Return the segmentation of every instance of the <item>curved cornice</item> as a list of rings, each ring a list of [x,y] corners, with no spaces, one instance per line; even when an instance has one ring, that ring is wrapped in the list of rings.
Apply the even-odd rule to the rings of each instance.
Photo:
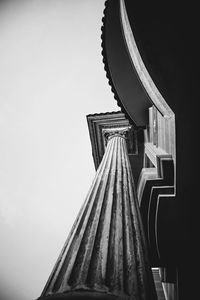
[[[170,128],[169,132],[171,144],[173,144],[175,149],[175,117],[174,113],[165,100],[153,80],[146,67],[136,43],[132,29],[133,24],[130,25],[130,22],[124,0],[107,0],[105,3],[104,16],[102,20],[103,24],[102,29],[102,51],[104,67],[111,89],[118,104],[126,116],[126,118],[133,122],[138,126],[145,127],[149,122],[148,110],[153,104],[164,118],[169,120]],[[175,158],[175,150],[172,151]]]
[[[101,53],[103,58],[102,60],[104,65],[104,69],[106,73],[106,76],[108,80],[108,82],[111,88],[111,90],[114,95],[115,100],[117,101],[117,105],[121,108],[121,110],[125,115],[125,116],[129,121],[130,123],[135,125],[135,124],[125,108],[124,107],[121,101],[114,84],[112,78],[111,73],[109,69],[107,57],[105,48],[105,27],[106,17],[107,7],[109,0],[106,0],[104,4],[105,8],[104,6],[103,14],[101,32],[101,45],[102,49]]]
[[[130,55],[124,38],[124,34],[120,14],[120,2],[115,0],[107,0],[105,3],[102,31],[102,51],[104,67],[111,89],[118,104],[128,119],[139,127],[145,127],[148,122],[148,108],[152,105],[152,101],[147,92],[142,84],[135,68],[131,61]]]
[[[171,109],[168,105],[158,89],[152,79],[149,73],[146,68],[141,56],[135,40],[133,34],[128,17],[126,8],[124,0],[120,0],[120,12],[121,22],[124,34],[124,37],[129,54],[133,65],[136,70],[142,84],[147,92],[153,103],[156,107],[161,113],[164,117],[170,117],[174,115],[172,110]]]
[[[159,91],[146,68],[135,41],[131,26],[128,17],[124,0],[106,0],[104,12],[101,40],[102,38],[102,52],[104,67],[108,81],[117,103],[125,114],[127,118],[133,122],[138,126],[145,126],[145,121],[147,124],[147,108],[153,105],[158,109],[165,118],[174,118],[174,114]]]

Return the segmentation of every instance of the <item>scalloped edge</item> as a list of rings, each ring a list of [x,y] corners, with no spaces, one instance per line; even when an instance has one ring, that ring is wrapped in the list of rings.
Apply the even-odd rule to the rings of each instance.
[[[106,17],[107,7],[109,0],[106,0],[104,4],[103,16],[102,19],[101,34],[101,46],[102,50],[101,53],[103,58],[102,61],[104,65],[104,69],[106,73],[106,76],[108,80],[108,84],[109,84],[111,88],[111,92],[114,94],[114,98],[117,102],[117,104],[120,108],[122,113],[124,113],[126,118],[129,120],[130,124],[135,125],[133,126],[138,127],[131,118],[128,113],[125,109],[115,88],[111,75],[108,64],[108,62],[105,47],[105,27]]]

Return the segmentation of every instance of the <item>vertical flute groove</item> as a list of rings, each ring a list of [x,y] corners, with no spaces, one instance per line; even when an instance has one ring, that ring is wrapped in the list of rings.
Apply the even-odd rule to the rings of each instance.
[[[137,273],[135,269],[136,262],[135,260],[135,256],[130,254],[134,253],[133,233],[132,226],[130,226],[129,221],[131,219],[130,212],[129,193],[128,185],[126,184],[128,180],[125,157],[125,151],[123,151],[122,161],[123,169],[123,187],[124,203],[123,207],[124,217],[124,257],[125,255],[124,264],[124,270],[125,274],[124,279],[124,285],[125,291],[130,295],[131,293],[136,296],[138,288],[137,286],[138,284]]]
[[[93,255],[90,264],[90,269],[91,271],[88,277],[88,284],[92,285],[91,284],[95,282],[96,285],[101,284],[105,285],[105,278],[106,272],[105,270],[107,262],[107,256],[109,240],[109,233],[111,217],[112,201],[113,184],[112,167],[109,175],[105,192],[103,201],[104,201],[98,226],[97,233],[93,250]],[[112,166],[116,165],[115,164],[116,156],[113,152],[112,161]],[[115,141],[112,141],[113,149],[115,145]]]

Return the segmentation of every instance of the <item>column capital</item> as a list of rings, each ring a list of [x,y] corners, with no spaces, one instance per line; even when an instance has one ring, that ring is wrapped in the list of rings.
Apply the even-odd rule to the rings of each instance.
[[[131,130],[132,126],[130,124],[129,126],[121,127],[114,127],[103,129],[102,132],[106,146],[107,144],[107,142],[112,138],[116,137],[120,137],[125,139],[129,138],[127,136],[128,131]]]
[[[92,114],[87,116],[87,120],[89,129],[90,139],[91,139],[92,151],[96,171],[103,157],[108,140],[116,136],[120,136],[125,138],[128,150],[128,154],[132,155],[133,154],[137,154],[138,150],[137,136],[137,132],[138,128],[134,124],[130,124],[130,123],[122,112],[112,112],[110,113]]]

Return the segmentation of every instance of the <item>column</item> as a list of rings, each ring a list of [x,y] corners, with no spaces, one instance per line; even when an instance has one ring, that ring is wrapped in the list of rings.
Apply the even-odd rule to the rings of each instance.
[[[125,129],[121,130],[108,130],[105,132],[107,144],[104,156],[98,169],[87,197],[60,255],[41,296],[38,300],[53,299],[113,299],[153,300],[157,299],[151,271],[146,251],[146,247],[138,203],[126,147]]]

